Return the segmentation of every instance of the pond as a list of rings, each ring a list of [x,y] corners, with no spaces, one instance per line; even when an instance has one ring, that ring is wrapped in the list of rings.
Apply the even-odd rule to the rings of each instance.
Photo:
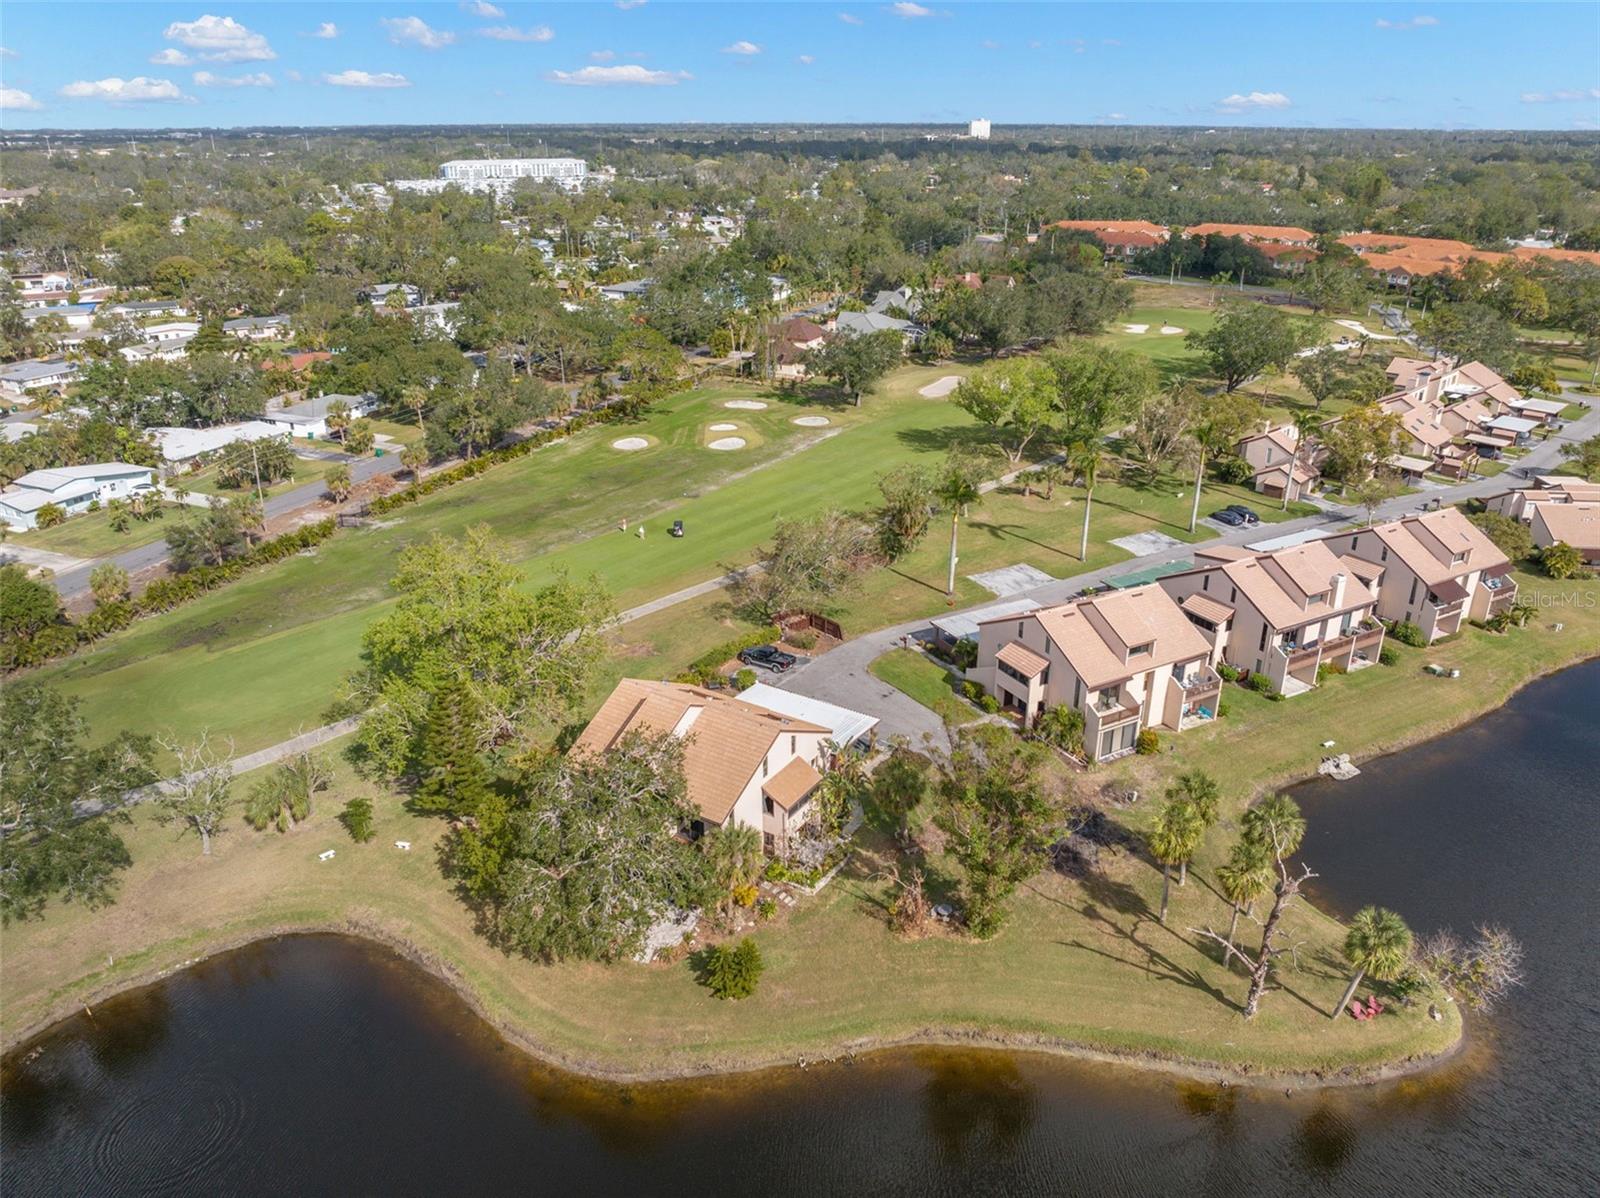
[[[446,986],[379,948],[336,936],[290,937],[247,947],[76,1016],[4,1065],[0,1134],[7,1195],[162,1193],[614,1193],[903,1194],[1038,1193],[1595,1194],[1600,1188],[1593,1130],[1600,1125],[1600,952],[1596,952],[1600,663],[1591,663],[1530,686],[1499,712],[1440,740],[1370,764],[1356,781],[1308,783],[1295,791],[1311,822],[1302,856],[1318,870],[1318,901],[1345,915],[1369,901],[1396,907],[1418,929],[1503,922],[1527,947],[1527,983],[1493,1018],[1472,1018],[1467,1052],[1429,1075],[1380,1086],[1293,1095],[1187,1083],[1122,1069],[1024,1055],[928,1049],[884,1054],[853,1064],[624,1089],[591,1083],[531,1062],[482,1025]]]

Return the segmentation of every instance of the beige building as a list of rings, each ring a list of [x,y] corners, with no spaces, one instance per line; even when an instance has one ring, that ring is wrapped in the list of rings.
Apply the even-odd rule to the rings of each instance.
[[[736,697],[689,685],[623,678],[574,744],[572,752],[606,752],[628,733],[671,734],[684,741],[684,767],[689,798],[702,815],[689,831],[695,838],[710,829],[742,824],[761,831],[766,852],[785,856],[792,840],[813,816],[812,800],[832,759],[832,729],[744,702]]]
[[[1067,704],[1084,714],[1084,746],[1091,759],[1106,760],[1133,752],[1139,732],[1146,727],[1178,731],[1214,717],[1221,683],[1210,663],[1210,645],[1159,586],[1150,584],[1033,611],[997,617],[980,623],[977,665],[968,674],[1025,723],[1032,723],[1044,708]]]
[[[1287,487],[1289,501],[1297,501],[1315,489],[1320,479],[1317,461],[1319,455],[1314,446],[1302,443],[1298,429],[1291,425],[1282,425],[1268,428],[1241,439],[1236,445],[1236,452],[1251,467],[1253,489],[1271,498],[1283,499]]]
[[[1530,486],[1510,490],[1485,498],[1485,510],[1530,524],[1535,507],[1546,504],[1600,503],[1600,483],[1591,483],[1569,476],[1544,475],[1536,478]]]
[[[1381,569],[1358,559],[1337,557],[1323,542],[1313,541],[1264,554],[1225,545],[1196,553],[1194,569],[1164,577],[1158,582],[1211,645],[1211,664],[1222,661],[1239,670],[1268,677],[1276,690],[1289,697],[1313,688],[1322,664],[1349,672],[1377,662],[1385,631],[1375,618]]]
[[[1534,544],[1542,549],[1557,542],[1563,542],[1578,550],[1588,565],[1600,565],[1600,502],[1594,501],[1561,503],[1540,503],[1533,505],[1530,526]]]
[[[1416,623],[1430,642],[1459,631],[1467,619],[1483,621],[1513,605],[1517,591],[1508,557],[1456,508],[1446,508],[1365,529],[1328,536],[1323,543],[1334,553],[1384,567],[1379,580],[1377,614],[1387,620]]]

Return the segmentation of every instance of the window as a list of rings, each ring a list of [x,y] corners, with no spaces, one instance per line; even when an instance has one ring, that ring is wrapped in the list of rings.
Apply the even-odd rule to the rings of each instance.
[[[1414,576],[1408,600],[1408,607],[1414,604],[1417,596],[1418,584],[1419,580]]]
[[[1075,677],[1073,703],[1074,707],[1081,707],[1083,700],[1083,686],[1081,677]]]
[[[1359,541],[1359,534],[1351,537],[1350,550],[1353,554]]]
[[[1129,649],[1129,656],[1139,656],[1151,653],[1153,649],[1153,641],[1133,646]]]
[[[797,754],[798,751],[797,746],[797,735],[791,735],[791,755]]]
[[[774,801],[769,796],[763,796],[763,806],[765,814],[770,815],[774,814],[775,808]]]
[[[764,756],[762,764],[762,774],[763,778],[768,777],[768,760]]]
[[[1017,627],[1016,635],[1019,640],[1024,636],[1024,622],[1019,620]]]
[[[1258,647],[1261,651],[1265,651],[1269,632],[1268,626],[1263,625],[1261,633],[1260,640]]]
[[[1386,562],[1388,558],[1389,552],[1386,545],[1381,548],[1380,561],[1382,562]]]
[[[1237,587],[1230,587],[1230,604],[1237,604]]]
[[[1202,581],[1202,590],[1209,591],[1209,575],[1204,575]]]

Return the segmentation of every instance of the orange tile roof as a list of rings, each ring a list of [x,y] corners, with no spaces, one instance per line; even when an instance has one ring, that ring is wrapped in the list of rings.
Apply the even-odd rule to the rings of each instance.
[[[1169,230],[1164,226],[1143,220],[1125,220],[1092,219],[1088,220],[1061,220],[1054,223],[1053,227],[1094,232],[1120,233],[1139,232],[1145,233],[1163,241],[1169,236]]]
[[[1550,260],[1583,263],[1600,266],[1600,252],[1573,250],[1561,248],[1542,248],[1519,246],[1510,251],[1513,257],[1520,260]]]
[[[1313,232],[1299,227],[1208,222],[1194,225],[1183,230],[1187,236],[1196,237],[1214,234],[1231,237],[1238,237],[1251,241],[1282,242],[1312,242],[1316,236]]]

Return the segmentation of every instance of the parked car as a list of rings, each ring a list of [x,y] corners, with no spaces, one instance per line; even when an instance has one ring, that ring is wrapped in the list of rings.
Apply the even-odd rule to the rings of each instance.
[[[1231,527],[1242,527],[1246,525],[1245,519],[1238,513],[1229,508],[1224,508],[1211,513],[1211,519]]]
[[[798,659],[793,655],[780,650],[776,646],[768,644],[742,650],[738,655],[739,661],[744,664],[763,667],[777,673],[785,672],[794,666]]]
[[[1233,512],[1241,517],[1247,525],[1252,526],[1260,524],[1260,517],[1251,509],[1239,504],[1228,505],[1225,510]]]

